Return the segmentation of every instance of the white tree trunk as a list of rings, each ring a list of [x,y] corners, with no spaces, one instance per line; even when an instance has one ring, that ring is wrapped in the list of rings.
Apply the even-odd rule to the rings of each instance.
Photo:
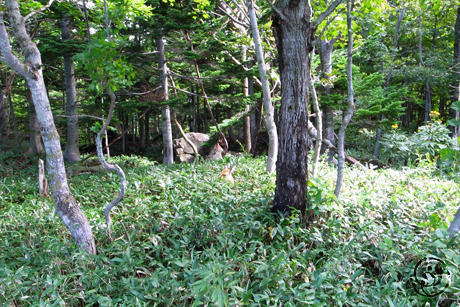
[[[25,29],[25,20],[20,14],[19,8],[17,0],[5,0],[10,20],[10,25],[15,38],[20,47],[25,58],[25,62],[20,62],[12,52],[8,34],[3,20],[4,12],[0,11],[0,51],[3,57],[3,61],[11,68],[25,78],[30,90],[39,122],[41,126],[41,133],[47,156],[46,161],[51,195],[56,205],[55,209],[63,222],[70,231],[77,244],[80,248],[86,249],[89,253],[96,254],[96,248],[91,228],[85,215],[82,211],[70,192],[67,181],[62,153],[60,143],[60,139],[55,126],[41,70],[41,59],[40,54],[36,46],[31,40]]]
[[[262,85],[263,99],[265,112],[264,119],[265,126],[267,130],[269,138],[269,142],[267,166],[266,168],[267,172],[271,172],[275,171],[278,152],[278,136],[276,126],[274,119],[274,108],[271,101],[269,84],[267,76],[263,51],[258,28],[254,5],[254,0],[250,0],[246,2],[248,8],[248,12],[250,20],[250,26],[252,33],[254,43],[260,77]]]

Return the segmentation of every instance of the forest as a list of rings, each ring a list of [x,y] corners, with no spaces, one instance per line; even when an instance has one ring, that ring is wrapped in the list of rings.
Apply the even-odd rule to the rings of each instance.
[[[460,306],[460,187],[460,0],[244,0],[0,0],[0,306]]]

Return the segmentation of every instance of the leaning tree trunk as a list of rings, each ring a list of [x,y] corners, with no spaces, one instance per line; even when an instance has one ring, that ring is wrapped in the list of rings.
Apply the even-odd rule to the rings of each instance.
[[[32,41],[26,31],[24,18],[20,14],[18,0],[6,0],[5,2],[7,9],[13,34],[22,51],[25,61],[21,63],[12,52],[8,34],[4,22],[4,12],[0,11],[0,51],[6,64],[20,75],[25,78],[31,93],[38,119],[41,126],[41,133],[46,152],[47,171],[49,178],[49,188],[53,199],[55,203],[55,209],[63,222],[70,231],[77,244],[80,248],[86,249],[89,253],[96,254],[96,248],[92,231],[87,219],[70,192],[67,181],[62,153],[60,143],[60,139],[55,126],[42,74],[41,56],[36,46]]]
[[[273,20],[274,34],[278,51],[278,56],[281,84],[281,118],[279,126],[279,148],[276,166],[276,184],[273,211],[289,212],[291,208],[297,209],[304,213],[306,206],[306,197],[308,177],[308,167],[307,163],[309,139],[308,130],[308,103],[311,65],[309,55],[312,48],[312,38],[315,30],[310,27],[310,19],[307,1],[292,1],[280,12],[290,20],[286,20],[278,15],[274,15]]]
[[[278,151],[278,137],[276,125],[274,119],[274,108],[271,99],[269,84],[266,69],[263,50],[258,28],[254,5],[255,7],[254,0],[248,0],[246,4],[247,4],[250,21],[250,26],[254,43],[258,66],[260,78],[262,84],[263,100],[265,112],[263,116],[266,129],[269,137],[268,156],[266,169],[268,173],[275,171]]]
[[[72,56],[66,55],[64,57],[64,70],[66,94],[66,106],[65,110],[67,118],[67,127],[66,146],[63,154],[64,160],[74,164],[80,160],[79,143],[79,135],[77,109],[76,84]],[[69,16],[64,14],[62,17],[61,28],[62,41],[70,40],[71,21]]]
[[[170,108],[167,104],[162,107],[162,120],[163,142],[164,143],[163,162],[164,164],[169,165],[174,163],[173,158],[173,145],[171,123]],[[169,100],[168,91],[167,68],[165,56],[164,43],[164,37],[157,38],[157,46],[159,54],[158,60],[160,72],[160,80],[163,87],[164,101]]]

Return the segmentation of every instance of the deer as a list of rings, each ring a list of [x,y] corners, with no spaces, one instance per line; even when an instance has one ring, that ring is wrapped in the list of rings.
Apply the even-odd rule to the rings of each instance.
[[[223,178],[228,181],[232,183],[233,185],[235,182],[235,181],[232,175],[232,174],[236,169],[236,165],[230,168],[227,164],[226,166],[225,164],[223,172],[222,170],[217,178]]]

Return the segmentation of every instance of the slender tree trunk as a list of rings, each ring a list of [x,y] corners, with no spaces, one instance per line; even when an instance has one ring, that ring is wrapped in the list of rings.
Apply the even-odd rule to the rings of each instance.
[[[18,129],[18,125],[15,114],[14,107],[12,102],[11,93],[10,94],[8,97],[8,100],[10,109],[10,113],[12,120],[13,124],[13,128],[15,141],[16,146],[19,146],[20,144],[20,138]]]
[[[329,76],[332,72],[332,55],[333,47],[337,39],[333,39],[329,41],[327,40],[322,40],[319,42],[320,48],[320,58],[322,69],[321,78],[328,80]],[[331,144],[335,145],[334,121],[333,119],[334,115],[332,106],[328,105],[322,106],[322,112],[323,132],[324,138],[328,140]],[[324,91],[324,96],[330,95],[332,92],[332,85],[326,84]],[[334,158],[334,152],[330,150],[328,152],[328,161],[332,162]],[[328,148],[324,147],[321,147],[325,149],[321,151],[323,152]]]
[[[91,228],[85,215],[82,211],[70,192],[67,181],[59,137],[54,122],[42,74],[42,67],[40,54],[36,46],[31,40],[25,29],[25,19],[20,15],[19,6],[17,0],[6,0],[5,3],[7,7],[10,20],[10,25],[14,34],[16,41],[21,48],[25,58],[25,62],[21,63],[12,52],[3,18],[4,13],[0,10],[0,49],[5,63],[19,74],[25,78],[31,93],[37,116],[41,126],[41,133],[47,155],[46,162],[46,166],[49,179],[49,188],[53,199],[56,205],[55,209],[63,222],[70,231],[77,244],[80,248],[86,249],[89,253],[96,254],[96,248]]]
[[[455,41],[454,39],[453,61],[453,65],[457,65],[460,61],[460,5],[457,9],[456,21],[454,29]],[[452,70],[451,97],[451,101],[450,105],[456,101],[460,101],[460,73],[458,67]],[[449,118],[459,120],[459,112],[453,109],[449,109]],[[456,139],[459,135],[460,126],[449,126],[451,132]]]
[[[10,132],[9,117],[10,117],[9,110],[7,106],[7,101],[10,96],[11,86],[12,88],[12,83],[14,79],[14,74],[12,74],[7,78],[5,74],[5,86],[1,92],[0,101],[0,139],[5,141],[9,139]],[[14,118],[14,112],[11,112],[11,113]]]
[[[144,144],[145,142],[145,147],[148,147],[150,144],[150,112],[148,109],[145,113],[145,117],[144,122],[145,128],[144,126],[145,139]]]
[[[140,146],[140,151],[143,152],[145,151],[145,127],[144,118],[142,117],[143,118],[139,118],[139,128]]]
[[[314,151],[313,161],[312,176],[317,178],[317,172],[319,164],[319,158],[323,136],[322,135],[322,117],[319,106],[318,99],[315,87],[314,82],[310,82],[311,98],[312,96],[314,111],[316,114],[316,126],[317,132]],[[314,55],[314,48],[312,54],[312,60]]]
[[[63,154],[64,160],[73,163],[80,161],[79,142],[79,135],[77,111],[77,107],[76,86],[72,56],[65,55],[64,58],[64,69],[66,93],[66,104],[65,108],[67,119],[67,127],[66,146]],[[71,21],[69,16],[64,14],[62,17],[61,28],[62,41],[70,40]]]
[[[352,61],[353,39],[352,18],[351,13],[353,9],[354,4],[354,0],[347,0],[347,23],[348,37],[347,60],[347,72],[348,94],[348,107],[341,126],[339,130],[338,141],[338,169],[337,180],[335,189],[334,193],[336,197],[339,197],[343,181],[345,160],[344,144],[345,138],[345,132],[348,125],[353,115],[354,109],[354,95],[352,73]]]
[[[44,151],[40,134],[40,126],[35,109],[33,100],[29,89],[27,89],[27,95],[26,93],[28,103],[29,123],[29,150],[28,148],[29,153],[33,153],[37,155],[43,155]]]
[[[263,99],[265,112],[264,119],[265,127],[268,133],[269,138],[268,157],[266,171],[271,172],[275,171],[278,152],[278,135],[276,125],[274,119],[274,108],[271,101],[269,84],[267,76],[266,68],[262,46],[258,28],[254,5],[254,0],[248,0],[246,4],[248,8],[248,13],[250,20],[250,25],[255,48],[260,78],[262,85]]]
[[[400,14],[397,22],[395,28],[395,36],[393,44],[394,46],[390,60],[392,64],[393,62],[398,44],[398,40],[399,36],[400,28],[401,23],[405,15],[406,9],[407,8],[403,8]],[[376,142],[373,155],[375,160],[378,160],[379,156],[380,142],[382,133],[382,129],[380,127],[377,131],[376,136]],[[392,74],[392,68],[390,68],[385,84],[385,88],[388,88],[389,86]],[[384,117],[382,114],[382,119],[384,119]]]
[[[173,142],[172,135],[171,122],[170,109],[168,105],[164,105],[162,108],[162,128],[164,148],[163,153],[163,164],[169,165],[174,163],[173,158]],[[160,78],[163,88],[164,101],[169,101],[168,87],[167,72],[167,68],[165,56],[164,43],[164,37],[157,38],[157,47],[159,54],[159,60]]]

